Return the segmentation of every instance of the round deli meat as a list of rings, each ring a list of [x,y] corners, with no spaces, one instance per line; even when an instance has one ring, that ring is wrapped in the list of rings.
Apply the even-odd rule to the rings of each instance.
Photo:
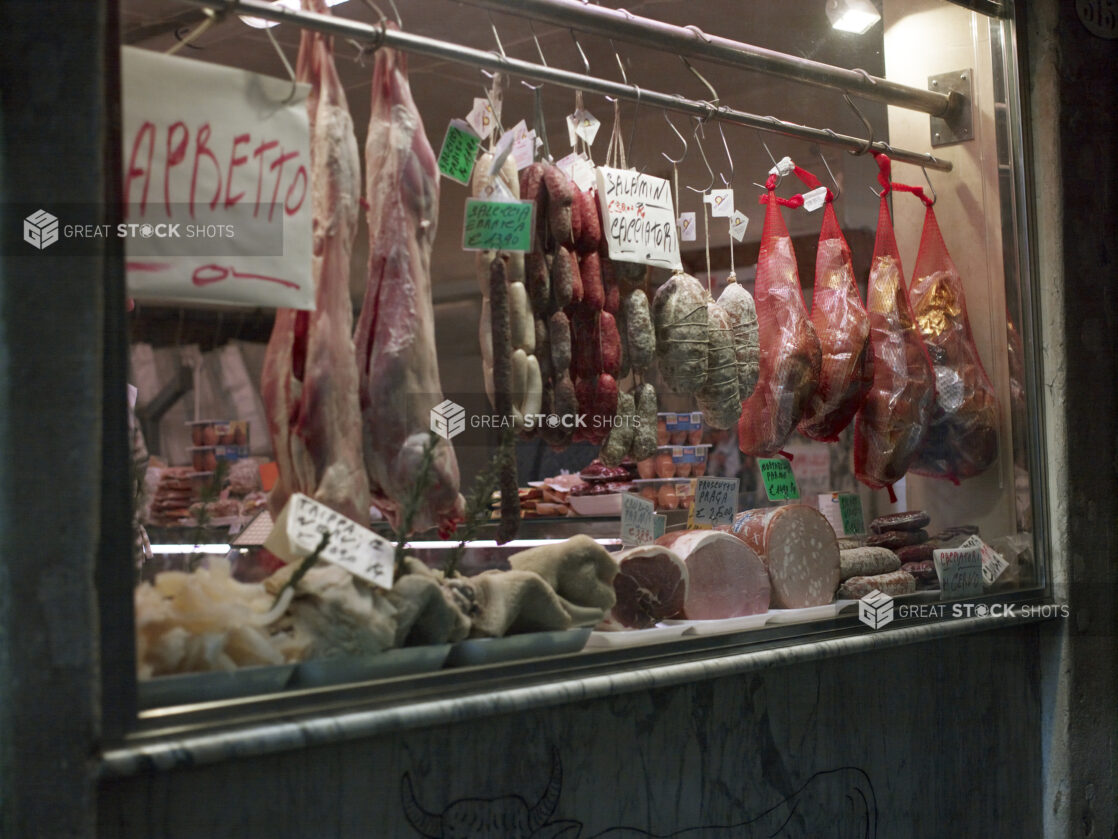
[[[672,550],[682,558],[687,568],[689,583],[682,616],[690,620],[713,620],[760,614],[768,611],[771,591],[769,576],[764,564],[754,550],[732,535],[714,530],[675,531],[672,535]]]
[[[768,569],[772,590],[771,607],[787,609],[825,605],[832,602],[840,580],[840,555],[836,536],[829,522],[818,510],[804,505],[789,505],[781,507],[757,509],[740,513],[735,517],[731,532],[758,553]]]
[[[658,545],[645,545],[626,550],[617,555],[619,570],[613,581],[616,603],[599,628],[605,630],[648,629],[662,620],[679,616],[684,607],[689,585],[688,569],[683,560],[674,552]]]

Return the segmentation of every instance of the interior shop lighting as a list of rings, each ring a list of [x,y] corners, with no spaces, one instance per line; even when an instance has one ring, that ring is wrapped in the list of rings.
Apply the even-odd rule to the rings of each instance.
[[[869,0],[826,0],[825,12],[833,28],[837,30],[858,34],[863,34],[871,28],[880,18],[880,14]]]
[[[269,28],[278,25],[279,21],[269,20],[257,17],[245,16],[240,16],[240,19],[247,25],[254,28],[263,29]],[[298,11],[301,7],[300,0],[274,0],[273,5],[276,5]],[[349,0],[326,0],[327,7],[336,6]]]

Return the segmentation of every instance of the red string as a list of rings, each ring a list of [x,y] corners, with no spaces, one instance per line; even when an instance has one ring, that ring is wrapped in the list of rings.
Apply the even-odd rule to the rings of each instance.
[[[885,488],[887,489],[891,505],[892,504],[896,504],[898,500],[897,496],[895,492],[892,483]]]
[[[886,154],[874,151],[872,153],[879,168],[878,180],[883,189],[882,197],[892,190],[907,192],[916,195],[927,207],[931,207],[934,202],[927,197],[922,187],[898,183],[891,180],[891,160]]]
[[[790,462],[794,460],[793,454],[785,450],[779,450],[778,454],[786,458]]]

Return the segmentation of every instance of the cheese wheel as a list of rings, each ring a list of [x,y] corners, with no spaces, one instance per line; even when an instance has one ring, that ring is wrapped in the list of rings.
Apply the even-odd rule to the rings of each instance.
[[[762,557],[768,570],[772,587],[772,607],[785,609],[818,606],[833,602],[835,591],[840,581],[840,554],[834,530],[823,515],[813,508],[803,505],[789,505],[780,507],[759,509],[738,513],[730,530]]]

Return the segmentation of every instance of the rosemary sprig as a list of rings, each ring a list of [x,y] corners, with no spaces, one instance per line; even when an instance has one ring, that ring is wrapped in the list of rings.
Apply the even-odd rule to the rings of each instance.
[[[413,524],[433,479],[432,470],[435,449],[440,438],[433,432],[428,432],[428,439],[424,446],[416,476],[402,506],[399,522],[395,532],[396,542],[394,561],[394,579],[399,578],[403,571],[403,561],[405,557],[405,546]]]
[[[445,577],[452,578],[457,574],[457,566],[465,551],[466,544],[476,538],[481,528],[490,521],[490,509],[493,493],[498,484],[500,470],[515,445],[515,431],[511,428],[507,428],[503,432],[499,448],[487,465],[476,477],[469,493],[466,498],[465,518],[460,530],[462,539],[448,557],[443,568]]]
[[[329,542],[330,534],[325,531],[314,551],[303,560],[290,578],[278,592],[272,606],[273,610],[287,589],[292,588],[300,581],[317,561]]]

